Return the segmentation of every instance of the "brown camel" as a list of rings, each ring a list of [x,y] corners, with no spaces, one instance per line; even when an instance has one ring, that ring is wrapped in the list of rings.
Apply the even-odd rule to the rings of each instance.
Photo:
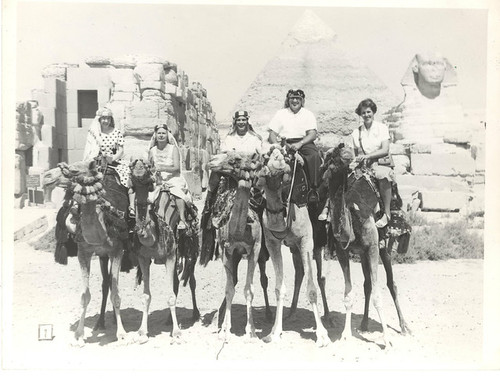
[[[218,188],[215,201],[212,222],[216,224],[216,239],[222,255],[222,260],[226,274],[226,288],[224,301],[218,313],[224,317],[219,337],[226,342],[229,340],[231,327],[231,309],[237,281],[238,266],[241,259],[246,259],[248,264],[244,292],[247,310],[247,321],[245,331],[247,338],[256,338],[255,329],[253,318],[252,303],[254,295],[253,281],[255,269],[261,255],[262,229],[259,217],[255,209],[248,206],[251,201],[251,186],[253,182],[255,170],[260,168],[260,156],[231,153],[217,155],[208,164],[209,169],[222,175]],[[266,311],[270,313],[267,295],[267,283],[265,289]],[[261,269],[261,281],[263,273]],[[263,262],[265,267],[265,258]]]
[[[77,204],[73,199],[76,176],[87,171],[90,164],[88,161],[79,161],[69,166],[65,163],[60,163],[56,167],[46,171],[42,177],[42,185],[44,193],[44,203],[51,204],[51,196],[52,192],[56,187],[60,187],[66,190],[64,201],[57,215],[56,222],[56,237],[57,245],[55,255],[55,262],[65,265],[68,263],[67,256],[76,257],[78,253],[78,247],[75,241],[75,229],[74,222],[71,221],[73,213],[78,213]],[[102,297],[100,313],[92,331],[101,331],[105,330],[105,314],[108,295],[111,288],[111,284],[109,260],[108,255],[99,256],[99,260],[102,278]],[[127,254],[122,257],[121,272],[128,272],[134,265]],[[124,192],[124,188],[118,187]],[[71,225],[69,231],[67,225]],[[116,324],[116,317],[114,321]]]
[[[264,190],[266,201],[266,208],[263,218],[265,241],[271,257],[276,276],[276,289],[277,307],[274,325],[269,335],[264,338],[265,342],[275,341],[281,338],[282,329],[284,296],[286,290],[283,279],[283,267],[281,249],[282,242],[291,249],[292,255],[300,257],[306,278],[309,299],[315,319],[316,324],[317,346],[325,346],[329,344],[330,340],[320,318],[317,303],[317,290],[314,280],[312,266],[313,246],[313,230],[307,206],[299,206],[292,202],[288,203],[285,209],[282,197],[282,186],[289,181],[290,167],[283,158],[286,153],[276,146],[272,146],[267,163],[260,172],[257,186]]]
[[[382,334],[385,347],[390,343],[384,318],[379,291],[378,274],[379,253],[387,275],[387,283],[395,304],[400,321],[402,333],[407,333],[409,329],[403,317],[397,298],[397,290],[393,275],[390,255],[394,241],[390,238],[388,247],[379,252],[379,233],[375,224],[375,212],[378,201],[374,189],[365,175],[358,172],[349,176],[349,165],[354,157],[353,148],[341,145],[328,151],[325,160],[325,179],[328,183],[331,223],[331,228],[329,238],[329,248],[331,252],[335,251],[343,272],[345,281],[345,298],[346,318],[342,339],[348,339],[352,337],[351,324],[351,312],[353,301],[349,262],[349,252],[355,253],[360,256],[364,277],[365,306],[363,319],[361,325],[361,330],[366,331],[368,327],[368,320],[369,304],[371,299],[376,309],[382,326]]]
[[[77,256],[80,264],[83,282],[83,290],[81,298],[82,311],[77,329],[75,333],[76,345],[84,345],[84,325],[87,307],[90,301],[89,279],[91,259],[93,255],[97,255],[101,258],[101,269],[105,268],[107,274],[107,260],[111,261],[111,280],[106,276],[103,269],[103,300],[104,310],[107,293],[109,287],[107,282],[111,281],[111,299],[114,309],[117,327],[116,336],[119,341],[124,341],[126,337],[120,315],[119,274],[121,267],[125,244],[128,237],[128,231],[124,216],[128,206],[127,189],[120,184],[116,174],[110,168],[98,166],[98,160],[88,162],[81,162],[69,167],[63,164],[58,167],[60,173],[71,180],[71,185],[66,185],[74,201],[71,214],[67,218],[67,227],[74,233],[78,248]],[[101,324],[104,314],[101,307],[101,314],[97,324]],[[58,177],[53,170],[51,174],[53,179]]]
[[[180,219],[178,213],[168,191],[162,191],[153,204],[148,201],[148,195],[154,188],[154,178],[152,168],[141,159],[132,161],[130,178],[135,192],[136,234],[139,244],[135,250],[140,268],[137,279],[143,279],[143,315],[141,325],[138,332],[140,344],[148,341],[148,322],[149,308],[151,301],[150,278],[150,271],[151,259],[156,263],[165,265],[167,276],[167,300],[172,321],[172,337],[177,340],[181,338],[181,330],[178,324],[176,313],[176,303],[179,283],[176,268],[182,264],[184,270],[183,274],[184,286],[189,280],[193,304],[193,319],[198,320],[200,315],[196,302],[195,294],[196,282],[194,275],[194,267],[197,259],[198,249],[198,242],[196,216],[196,211],[194,211],[187,230],[184,234],[175,229]]]

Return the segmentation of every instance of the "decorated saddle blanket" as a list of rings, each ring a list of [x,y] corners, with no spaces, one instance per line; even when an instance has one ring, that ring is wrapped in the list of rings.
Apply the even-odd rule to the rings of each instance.
[[[300,207],[307,205],[307,196],[309,187],[305,171],[303,166],[298,162],[295,172],[295,176],[292,176],[292,179],[288,182],[284,184],[282,192],[282,199],[286,202],[290,196],[290,202],[295,204]],[[291,187],[292,189],[291,196],[290,191]],[[291,166],[293,169],[293,162]],[[291,180],[292,180],[293,178],[293,185]]]

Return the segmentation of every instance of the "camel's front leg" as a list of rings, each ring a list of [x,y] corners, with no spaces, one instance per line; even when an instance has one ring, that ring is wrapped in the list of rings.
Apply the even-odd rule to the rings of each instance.
[[[235,292],[234,272],[237,272],[237,265],[235,265],[234,258],[232,254],[225,259],[224,263],[224,267],[226,274],[225,306],[224,317],[219,335],[219,338],[225,342],[229,341],[231,326],[231,312],[232,302]]]
[[[342,270],[344,277],[345,288],[344,295],[344,305],[346,310],[345,323],[344,329],[342,333],[341,340],[348,340],[352,338],[351,317],[353,302],[354,304],[352,293],[352,284],[350,272],[349,253],[341,248],[339,243],[337,243],[336,249],[338,260]]]
[[[82,346],[84,343],[84,327],[86,312],[87,307],[91,299],[91,296],[89,288],[89,280],[91,261],[92,253],[86,253],[83,249],[79,248],[78,253],[78,258],[80,266],[82,277],[82,284],[83,288],[81,296],[81,314],[79,323],[75,333],[76,345]]]
[[[148,340],[148,323],[149,309],[151,301],[150,280],[150,259],[140,255],[138,258],[139,266],[140,266],[143,278],[143,293],[142,297],[143,307],[143,313],[142,320],[140,328],[138,332],[139,338],[139,343],[146,343]]]
[[[380,292],[378,284],[378,268],[379,258],[378,239],[371,242],[366,253],[367,258],[363,259],[368,263],[371,282],[372,296],[373,303],[376,310],[379,316],[380,322],[382,326],[382,334],[385,348],[387,348],[390,343],[387,336],[387,327],[384,319],[383,312],[382,301],[380,296]]]
[[[121,319],[120,311],[121,303],[121,299],[119,293],[119,275],[121,266],[121,262],[123,254],[123,250],[119,250],[121,251],[114,256],[110,257],[111,263],[111,300],[114,308],[116,319],[117,328],[116,335],[119,342],[124,341],[126,337],[126,333]]]
[[[288,318],[290,318],[296,311],[298,303],[298,299],[302,282],[304,277],[304,268],[303,263],[299,249],[294,246],[290,248],[295,271],[294,284],[294,289],[293,294],[292,301]]]
[[[281,241],[277,240],[270,234],[266,234],[266,245],[269,251],[275,273],[276,280],[276,284],[275,288],[277,303],[275,318],[275,321],[270,334],[263,338],[263,341],[267,343],[280,339],[282,331],[283,309],[284,300],[286,289],[283,277],[283,262],[281,250]]]
[[[312,269],[312,240],[303,237],[300,249],[301,255],[305,274],[307,278],[307,284],[308,298],[312,308],[315,319],[316,325],[317,345],[320,347],[327,346],[330,342],[327,331],[323,325],[318,309],[317,300],[317,289],[314,281],[314,277]]]
[[[248,266],[247,270],[246,283],[244,288],[244,292],[246,301],[247,313],[247,323],[245,331],[247,338],[251,339],[257,337],[255,331],[252,306],[254,295],[254,290],[253,281],[255,269],[257,263],[260,250],[260,237],[255,241],[253,249],[253,255],[248,257]]]
[[[264,298],[266,309],[266,320],[270,322],[271,321],[273,320],[273,315],[271,310],[270,307],[267,288],[268,290],[268,278],[265,271],[266,267],[266,259],[262,257],[259,256],[258,263],[260,275],[260,281],[264,296]]]
[[[322,274],[322,248],[313,248],[313,259],[315,260],[317,269],[317,280],[320,290],[322,298],[324,310],[324,315],[323,317],[327,325],[333,326],[333,322],[330,318],[329,313],[329,309],[326,296],[325,285],[326,281],[324,276]]]
[[[93,329],[94,331],[105,330],[105,316],[107,300],[109,292],[110,286],[110,280],[108,268],[109,259],[106,255],[99,258],[102,278],[102,297],[100,313],[99,317]]]
[[[173,324],[172,333],[172,337],[176,339],[181,338],[181,331],[177,321],[176,312],[176,300],[177,298],[174,286],[175,269],[176,261],[175,255],[168,252],[165,267],[166,265],[167,291],[167,302],[170,309],[172,320],[172,326]]]

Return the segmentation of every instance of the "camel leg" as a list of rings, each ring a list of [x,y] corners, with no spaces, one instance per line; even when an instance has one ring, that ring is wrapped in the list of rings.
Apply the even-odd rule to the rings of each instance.
[[[226,274],[226,282],[225,297],[224,301],[225,305],[224,320],[223,319],[221,330],[219,334],[219,338],[225,342],[229,341],[231,326],[231,312],[232,302],[235,292],[235,283],[233,274],[237,273],[237,264],[234,260],[234,253],[232,254],[227,254],[226,259],[224,262],[224,267]]]
[[[231,267],[233,283],[233,287],[235,287],[238,282],[237,269],[241,260],[241,256],[239,255],[235,255],[233,251],[233,255],[231,257]],[[219,308],[218,315],[218,326],[221,327],[225,317],[227,301],[225,296],[224,299]],[[222,255],[226,255],[225,253]]]
[[[173,282],[173,287],[176,298],[178,295],[180,282],[178,276],[177,272],[174,269]],[[172,325],[173,323],[172,317],[170,309],[169,310],[167,314],[166,323],[167,327],[168,326]]]
[[[341,267],[344,277],[345,288],[344,295],[344,304],[346,311],[344,329],[341,336],[341,340],[350,340],[352,337],[351,319],[352,307],[354,302],[352,292],[352,284],[350,270],[349,253],[341,248],[339,244],[337,244],[336,250],[339,263]]]
[[[371,281],[372,297],[373,304],[378,314],[382,328],[382,333],[384,344],[386,348],[389,343],[387,336],[387,327],[384,319],[383,312],[382,302],[378,285],[378,270],[379,256],[378,239],[378,235],[375,230],[375,237],[369,240],[370,243],[366,252],[365,250],[365,256],[368,256],[361,260],[367,261],[369,266],[369,273]]]
[[[288,317],[289,318],[296,312],[301,285],[304,277],[304,267],[300,252],[295,246],[290,248],[292,254],[292,258],[294,266],[295,272],[294,285],[294,289],[290,311]]]
[[[176,314],[176,300],[177,296],[174,283],[174,278],[176,277],[175,270],[175,263],[176,265],[175,255],[169,255],[166,260],[165,264],[167,277],[167,302],[170,310],[172,321],[173,328],[172,329],[172,337],[177,339],[181,337],[181,331],[178,324]]]
[[[392,251],[394,242],[394,238],[390,238],[387,247],[380,250],[380,255],[386,274],[387,282],[387,286],[390,292],[394,302],[397,312],[399,320],[401,330],[401,334],[411,334],[411,331],[405,320],[401,309],[399,305],[397,289],[393,274],[392,265]]]
[[[248,264],[246,280],[246,284],[244,288],[244,293],[246,301],[247,313],[247,323],[245,331],[246,335],[249,339],[257,337],[255,331],[253,316],[252,304],[254,296],[254,290],[253,281],[256,264],[257,263],[260,250],[260,238],[254,242],[253,255],[248,257]]]
[[[323,325],[318,308],[317,299],[317,288],[314,282],[314,279],[312,267],[312,249],[313,245],[308,238],[303,238],[300,247],[300,251],[307,283],[307,294],[315,319],[316,325],[317,345],[320,347],[327,346],[330,342],[327,331]]]
[[[283,306],[286,289],[283,277],[283,262],[281,250],[281,241],[275,239],[271,234],[266,232],[266,245],[269,251],[275,273],[276,281],[275,291],[277,302],[275,321],[270,334],[263,338],[263,341],[267,343],[281,339],[283,315]]]
[[[107,301],[108,296],[110,288],[110,283],[108,267],[109,259],[106,255],[99,257],[101,273],[102,277],[102,299],[100,313],[99,317],[92,331],[97,331],[105,329],[105,316]]]
[[[372,290],[372,283],[370,273],[370,268],[367,260],[362,259],[361,264],[362,262],[362,268],[364,276],[364,284],[363,284],[365,300],[364,303],[364,312],[362,321],[360,327],[360,331],[364,332],[368,331],[369,313],[369,309]]]
[[[258,262],[260,277],[260,281],[263,292],[265,302],[266,310],[266,320],[268,321],[272,321],[273,317],[273,315],[270,307],[268,293],[267,288],[268,290],[268,278],[266,274],[266,263],[265,259],[261,259],[260,256]]]
[[[193,308],[193,312],[192,317],[193,321],[198,321],[200,318],[200,314],[199,310],[197,306],[195,290],[196,290],[196,281],[195,276],[193,271],[190,276],[189,283],[191,293]],[[194,268],[194,263],[193,266]]]
[[[78,258],[82,275],[82,280],[83,290],[81,296],[81,314],[79,323],[75,333],[76,345],[84,345],[84,325],[87,307],[91,299],[91,296],[89,288],[89,281],[91,261],[92,253],[84,253],[83,249],[79,248],[78,253]]]
[[[138,260],[142,272],[143,282],[143,293],[142,297],[143,311],[141,325],[138,332],[140,344],[148,342],[148,322],[149,310],[151,301],[150,280],[150,259],[139,255]]]
[[[116,334],[118,341],[125,341],[126,333],[122,322],[120,313],[121,299],[119,293],[119,275],[121,266],[121,262],[123,254],[123,250],[121,250],[121,253],[116,255],[117,256],[110,257],[111,263],[111,300],[114,308],[116,319],[117,329]]]
[[[334,324],[329,317],[329,309],[326,296],[325,285],[326,281],[324,276],[322,276],[322,250],[317,248],[313,249],[313,257],[316,262],[317,272],[317,277],[318,285],[320,289],[324,310],[324,318],[330,326]]]

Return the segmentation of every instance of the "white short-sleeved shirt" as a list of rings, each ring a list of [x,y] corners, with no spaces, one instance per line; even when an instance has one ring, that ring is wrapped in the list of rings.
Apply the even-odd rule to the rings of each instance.
[[[307,109],[301,108],[296,114],[288,108],[284,108],[277,111],[268,126],[269,129],[288,139],[301,138],[306,136],[306,131],[311,130],[317,130],[317,124],[316,119],[313,113]]]
[[[246,134],[242,136],[235,133],[227,136],[222,143],[220,148],[221,152],[234,151],[246,154],[251,154],[257,152],[262,154],[262,140],[256,136],[250,133],[246,133]]]
[[[359,136],[359,127],[355,129],[352,133],[353,142],[355,147],[359,149],[362,154],[364,149],[365,154],[369,154],[381,148],[383,142],[390,139],[389,131],[387,126],[381,122],[373,121],[372,125],[368,131],[362,123],[361,127],[361,139],[363,150],[362,151],[360,147]]]

